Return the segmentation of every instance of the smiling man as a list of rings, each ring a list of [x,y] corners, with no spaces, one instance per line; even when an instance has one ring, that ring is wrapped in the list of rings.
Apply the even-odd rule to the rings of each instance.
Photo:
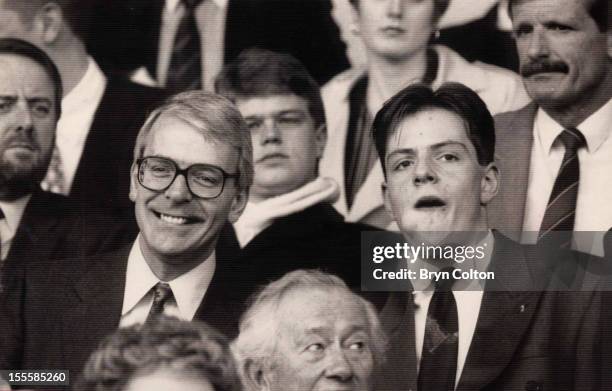
[[[68,368],[74,377],[103,336],[117,328],[145,322],[153,316],[161,313],[185,320],[205,320],[223,332],[233,334],[241,304],[232,302],[233,284],[239,280],[230,270],[230,265],[217,261],[214,250],[220,230],[229,221],[236,221],[245,206],[252,177],[252,154],[250,136],[239,112],[230,102],[220,96],[194,91],[174,96],[152,113],[140,131],[136,144],[132,169],[130,198],[135,202],[135,215],[141,231],[133,245],[115,252],[74,262],[58,262],[46,268],[28,270],[19,298],[9,302],[15,312],[15,318],[23,321],[17,328],[13,349],[0,352],[0,366],[4,368]]]
[[[602,339],[602,292],[589,290],[573,292],[543,290],[559,277],[558,271],[545,266],[563,264],[571,270],[568,281],[577,281],[587,256],[569,251],[548,254],[544,249],[520,245],[487,228],[487,206],[497,194],[500,173],[494,160],[495,140],[493,120],[485,104],[474,91],[460,84],[448,83],[434,91],[427,86],[417,85],[406,88],[389,100],[377,114],[373,126],[374,140],[385,174],[384,198],[386,207],[395,219],[405,240],[413,245],[424,242],[442,246],[482,246],[484,255],[469,262],[457,257],[448,259],[420,256],[411,268],[443,271],[448,266],[463,270],[467,266],[480,272],[493,272],[493,278],[482,282],[478,280],[448,278],[443,283],[429,275],[410,280],[412,292],[392,293],[381,313],[381,321],[391,340],[396,342],[389,351],[387,365],[376,383],[376,390],[493,390],[598,389],[602,367],[598,347]]]
[[[599,231],[600,235],[595,241],[592,235],[573,235],[573,248],[599,255],[603,255],[602,236],[612,225],[612,205],[609,201],[609,195],[612,190],[612,176],[608,175],[612,167],[612,35],[612,7],[609,0],[512,0],[509,5],[520,61],[521,73],[526,90],[534,102],[520,110],[499,115],[496,119],[498,161],[503,173],[500,196],[491,203],[490,224],[527,242],[549,239],[553,231],[562,231],[567,234],[555,234],[565,239],[560,245],[570,246],[574,231]]]

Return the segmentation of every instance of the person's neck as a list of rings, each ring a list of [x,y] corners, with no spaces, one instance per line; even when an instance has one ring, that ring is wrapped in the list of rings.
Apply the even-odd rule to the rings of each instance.
[[[144,258],[151,270],[160,281],[169,282],[189,272],[207,260],[213,252],[215,246],[212,246],[208,249],[204,249],[196,253],[191,252],[187,253],[168,256],[151,251],[143,242],[141,237],[139,245]],[[171,258],[170,262],[165,258]]]
[[[425,49],[408,58],[402,59],[391,59],[378,56],[370,56],[368,59],[368,103],[371,109],[372,105],[379,108],[386,101],[406,86],[413,83],[421,81],[425,75],[427,70],[427,50]]]
[[[83,44],[75,38],[65,45],[59,45],[51,51],[49,53],[52,59],[58,68],[62,79],[64,97],[70,93],[78,84],[84,76],[87,71],[89,64],[89,57]]]
[[[573,102],[569,105],[542,105],[542,108],[548,115],[565,128],[575,128],[606,104],[612,97],[612,64],[611,62],[607,75],[603,82],[599,84],[595,90],[591,93],[583,94],[578,102]]]

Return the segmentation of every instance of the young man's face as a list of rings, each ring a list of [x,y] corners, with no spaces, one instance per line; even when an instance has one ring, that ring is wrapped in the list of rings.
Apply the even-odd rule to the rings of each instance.
[[[254,157],[254,169],[255,173],[254,182],[250,190],[251,197],[255,199],[263,199],[284,194],[296,189],[315,179],[317,174],[317,168],[318,160],[322,154],[326,139],[324,126],[317,127],[309,109],[308,102],[303,98],[294,94],[287,94],[238,99],[236,104],[247,123],[251,132]]]
[[[425,109],[403,119],[387,141],[387,150],[385,160],[386,175],[385,204],[394,217],[402,232],[479,231],[486,230],[486,216],[482,206],[487,204],[497,192],[497,171],[492,164],[483,167],[478,162],[475,148],[467,135],[464,121],[457,114],[441,109]]]

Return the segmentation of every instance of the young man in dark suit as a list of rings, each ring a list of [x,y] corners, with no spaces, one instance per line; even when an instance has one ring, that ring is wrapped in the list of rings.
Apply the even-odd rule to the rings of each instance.
[[[608,197],[612,190],[612,136],[612,6],[608,0],[538,0],[534,1],[512,0],[509,8],[515,34],[520,63],[520,71],[525,87],[533,102],[520,110],[496,115],[498,165],[503,172],[499,196],[491,202],[490,225],[525,242],[540,240],[553,231],[590,231],[595,234],[574,234],[573,248],[601,256],[603,252],[602,240],[604,233],[612,227],[612,208]]]
[[[41,50],[27,42],[14,39],[0,39],[0,141],[0,288],[7,288],[20,279],[20,270],[33,261],[44,265],[50,259],[70,257],[92,253],[128,241],[123,237],[129,234],[121,223],[100,215],[94,216],[90,208],[86,210],[65,197],[40,190],[40,183],[46,172],[52,155],[56,124],[61,112],[62,85],[59,72],[49,57]]]
[[[74,377],[102,338],[117,328],[144,322],[160,313],[186,320],[202,319],[228,335],[236,334],[241,301],[234,299],[239,292],[234,287],[241,278],[225,260],[216,260],[215,247],[220,230],[229,221],[236,221],[245,206],[252,177],[252,154],[250,136],[241,115],[228,100],[216,95],[193,91],[174,96],[152,113],[140,132],[136,145],[130,179],[131,184],[130,197],[134,202],[140,234],[132,245],[111,253],[77,260],[59,261],[44,268],[32,267],[25,269],[25,280],[1,303],[0,328],[6,331],[0,339],[0,368],[46,368],[69,369]]]
[[[48,1],[38,0],[25,2],[14,0],[0,2],[2,21],[0,25],[0,36],[23,39],[32,43],[44,50],[59,68],[63,84],[62,115],[58,122],[56,144],[49,170],[43,182],[43,188],[53,192],[66,195],[86,207],[92,205],[110,209],[121,218],[133,221],[133,215],[128,197],[131,157],[137,132],[149,111],[165,97],[161,91],[114,77],[107,77],[89,54],[85,43],[90,20],[90,2],[66,0]]]
[[[493,120],[486,106],[476,93],[462,85],[449,83],[434,91],[422,85],[408,87],[388,101],[375,118],[373,128],[375,142],[385,173],[384,195],[385,205],[394,217],[406,242],[414,246],[424,244],[457,250],[470,246],[483,254],[468,261],[464,258],[420,255],[408,268],[418,273],[410,281],[408,292],[393,292],[379,315],[391,341],[387,367],[378,380],[375,390],[419,389],[432,390],[601,389],[601,378],[610,362],[609,354],[598,349],[606,337],[601,326],[610,322],[602,312],[603,293],[600,289],[603,283],[593,265],[602,266],[601,260],[573,252],[522,246],[487,228],[487,207],[498,191],[500,173],[494,160],[495,136]],[[447,269],[449,276],[440,280],[422,271],[443,273]],[[466,278],[459,273],[481,273],[484,279]]]

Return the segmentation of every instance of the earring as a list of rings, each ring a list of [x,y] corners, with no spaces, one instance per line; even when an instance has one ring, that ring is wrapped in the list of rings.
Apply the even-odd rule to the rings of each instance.
[[[434,39],[437,40],[440,38],[440,30],[436,30],[434,33]]]

